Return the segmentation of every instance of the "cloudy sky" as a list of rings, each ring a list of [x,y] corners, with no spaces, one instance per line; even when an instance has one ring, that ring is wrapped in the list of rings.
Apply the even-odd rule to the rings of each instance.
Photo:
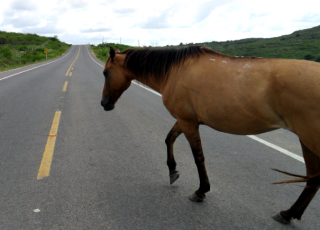
[[[212,0],[96,0],[8,0],[1,2],[0,13],[0,30],[14,32],[34,33],[46,36],[58,35],[59,39],[65,42],[75,44],[83,44],[87,43],[98,44],[102,42],[119,42],[130,45],[137,46],[139,41],[140,45],[155,46],[175,45],[181,43],[234,40],[252,37],[272,37],[289,34],[295,31],[320,25],[320,0]]]

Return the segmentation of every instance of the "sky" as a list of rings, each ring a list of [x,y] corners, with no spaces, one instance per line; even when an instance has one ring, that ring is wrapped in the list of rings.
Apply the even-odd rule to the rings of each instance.
[[[0,30],[10,32],[34,33],[45,36],[53,36],[57,35],[60,40],[72,44],[99,44],[103,42],[120,43],[135,46],[161,46],[203,42],[235,40],[254,37],[267,38],[290,34],[295,31],[320,25],[320,0],[208,0],[122,0],[8,0],[1,2],[0,11]]]

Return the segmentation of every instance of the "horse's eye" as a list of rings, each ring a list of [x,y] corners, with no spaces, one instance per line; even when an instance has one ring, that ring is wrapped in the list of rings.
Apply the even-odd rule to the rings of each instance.
[[[105,77],[108,77],[108,70],[104,70],[103,73]]]

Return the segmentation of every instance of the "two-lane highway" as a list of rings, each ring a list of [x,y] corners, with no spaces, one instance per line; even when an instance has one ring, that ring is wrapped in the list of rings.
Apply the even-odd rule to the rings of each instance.
[[[104,78],[102,74],[103,63],[94,57],[87,46],[74,46],[62,58],[46,65],[40,64],[0,74],[0,229],[181,229],[320,229],[320,193],[313,201],[306,211],[301,222],[295,221],[287,227],[272,220],[271,216],[280,210],[289,208],[300,195],[302,188],[294,185],[269,185],[286,177],[269,169],[276,168],[300,174],[305,174],[304,164],[295,159],[246,136],[238,136],[221,133],[204,126],[200,129],[208,173],[212,188],[203,203],[192,203],[187,197],[199,186],[198,177],[192,154],[185,137],[181,136],[175,143],[175,155],[181,176],[173,185],[169,186],[169,177],[166,162],[166,148],[164,140],[175,121],[163,106],[161,97],[133,83],[121,97],[113,111],[105,112],[100,104]],[[258,137],[301,156],[299,144],[296,137],[283,129],[262,135]]]

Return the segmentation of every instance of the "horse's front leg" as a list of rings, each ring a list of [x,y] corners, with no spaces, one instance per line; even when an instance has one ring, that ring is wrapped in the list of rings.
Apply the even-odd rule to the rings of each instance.
[[[178,122],[175,123],[175,124],[168,134],[166,138],[165,142],[167,146],[167,164],[169,169],[170,183],[171,184],[175,182],[179,177],[179,173],[176,169],[176,162],[174,158],[173,147],[173,145],[176,139],[182,132],[178,124]]]
[[[206,196],[205,195],[206,192],[210,191],[210,185],[206,170],[205,163],[199,131],[199,123],[178,121],[180,127],[182,131],[185,135],[190,145],[194,158],[198,171],[200,181],[200,185],[199,189],[195,191],[192,195],[189,196],[190,200],[197,202],[200,202],[204,200]]]

